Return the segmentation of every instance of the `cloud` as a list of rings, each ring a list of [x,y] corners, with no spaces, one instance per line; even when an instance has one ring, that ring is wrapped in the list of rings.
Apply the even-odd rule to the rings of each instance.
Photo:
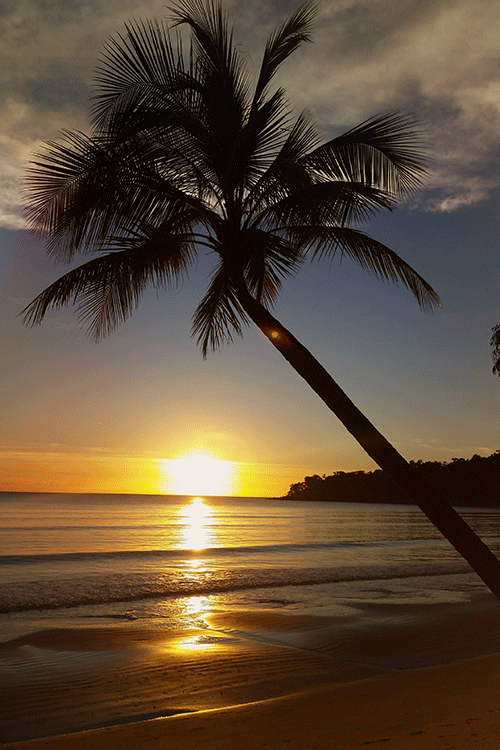
[[[497,183],[497,167],[500,144],[500,83],[498,78],[500,5],[488,0],[406,0],[324,0],[313,36],[315,44],[303,47],[285,67],[280,77],[297,109],[309,107],[329,136],[381,111],[400,109],[413,112],[425,120],[433,146],[434,169],[422,205],[432,210],[449,211],[485,200]],[[99,53],[108,36],[123,28],[123,22],[132,18],[168,15],[168,0],[19,0],[15,3],[0,3],[0,31],[3,43],[0,53],[0,80],[4,94],[0,115],[0,226],[22,228],[20,177],[31,155],[46,140],[55,139],[62,128],[86,130],[92,77]],[[235,20],[237,36],[254,69],[258,67],[264,39],[298,4],[243,0],[227,0],[231,16]]]
[[[431,158],[435,166],[428,184],[430,210],[450,210],[484,200],[498,183],[498,158],[500,150],[500,83],[498,77],[500,58],[498,36],[500,5],[483,0],[471,5],[463,0],[433,0],[429,2],[402,0],[394,3],[374,2],[342,2],[328,5],[321,15],[317,39],[319,50],[310,58],[305,56],[295,71],[302,105],[311,103],[327,131],[330,123],[341,129],[378,112],[398,109],[413,112],[425,122],[431,144]]]
[[[19,0],[15,3],[0,2],[0,33],[2,40],[0,51],[0,84],[4,95],[0,111],[0,226],[16,229],[26,226],[22,216],[22,177],[28,163],[43,141],[56,139],[62,129],[87,130],[89,102],[93,72],[104,41],[129,18],[153,15],[165,15],[164,1],[145,3],[122,0]]]

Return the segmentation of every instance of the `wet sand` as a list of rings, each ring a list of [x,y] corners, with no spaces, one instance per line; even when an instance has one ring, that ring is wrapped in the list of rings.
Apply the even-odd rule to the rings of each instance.
[[[127,626],[80,629],[61,628],[35,632],[0,645],[0,739],[17,750],[73,750],[141,748],[148,750],[242,750],[259,747],[310,750],[378,745],[386,750],[500,748],[500,604],[486,597],[468,604],[421,607],[365,606],[362,618],[313,617],[269,611],[233,611],[203,616],[204,627],[170,631]]]

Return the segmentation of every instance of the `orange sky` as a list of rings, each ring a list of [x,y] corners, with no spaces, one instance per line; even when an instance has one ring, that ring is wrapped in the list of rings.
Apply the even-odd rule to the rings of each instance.
[[[21,451],[0,455],[3,468],[0,491],[83,493],[179,494],[194,495],[232,495],[254,497],[272,497],[285,495],[291,483],[302,478],[300,471],[302,467],[292,467],[227,461],[207,452],[191,458],[192,453],[173,459],[144,458],[122,455],[107,456],[57,452]],[[202,464],[196,469],[197,459]]]

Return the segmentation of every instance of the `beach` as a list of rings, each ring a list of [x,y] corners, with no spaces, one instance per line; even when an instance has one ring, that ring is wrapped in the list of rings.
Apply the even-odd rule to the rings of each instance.
[[[25,495],[0,497],[0,743],[11,750],[201,750],[381,748],[396,750],[458,750],[469,747],[497,750],[500,745],[500,605],[450,545],[436,531],[419,510],[408,506],[289,502],[266,499],[51,495]],[[497,555],[500,551],[500,511],[463,508],[462,513]]]
[[[2,741],[13,750],[74,750],[140,748],[148,750],[216,750],[266,747],[311,750],[379,746],[390,750],[496,748],[500,745],[500,604],[485,593],[463,603],[422,605],[365,603],[363,616],[317,616],[281,612],[279,607],[200,612],[196,627],[168,630],[120,624],[115,627],[53,627],[5,640],[0,647]]]

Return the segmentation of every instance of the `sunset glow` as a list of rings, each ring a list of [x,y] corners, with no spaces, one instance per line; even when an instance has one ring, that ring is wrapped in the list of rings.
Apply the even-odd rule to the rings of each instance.
[[[183,458],[170,460],[120,453],[103,455],[99,453],[65,451],[48,445],[48,449],[0,451],[0,490],[8,492],[104,493],[133,494],[186,494],[192,496],[222,495],[256,497],[274,497],[286,494],[291,484],[306,475],[316,473],[316,464],[288,464],[247,461],[229,461],[216,458],[215,454],[205,451],[182,454]],[[205,456],[205,461],[193,461],[196,470],[190,472],[188,457],[194,454]],[[203,465],[206,470],[206,476],[198,477],[195,483],[194,476]],[[211,471],[206,468],[212,458]]]
[[[222,460],[205,452],[194,452],[175,459],[160,461],[160,469],[164,476],[162,483],[161,490],[174,495],[198,495],[221,496],[234,494],[235,472],[235,466],[233,462]]]

